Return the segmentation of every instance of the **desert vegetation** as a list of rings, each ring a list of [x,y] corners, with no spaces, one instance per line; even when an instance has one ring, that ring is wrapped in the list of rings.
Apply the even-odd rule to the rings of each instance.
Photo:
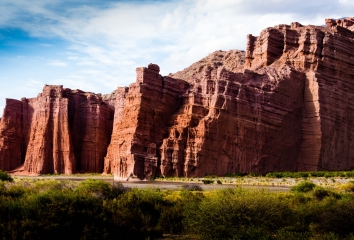
[[[94,179],[90,179],[80,182],[70,181],[23,179],[17,178],[13,181],[3,178],[7,181],[0,180],[0,239],[168,239],[173,236],[179,239],[354,239],[354,182],[348,182],[335,189],[325,188],[308,181],[301,181],[288,192],[271,192],[260,189],[246,189],[239,187],[210,191],[204,191],[192,183],[181,190],[137,189],[126,188],[120,183],[112,183]]]
[[[343,185],[349,183],[354,177],[354,171],[321,171],[319,172],[273,172],[263,175],[255,173],[229,173],[224,176],[208,175],[201,178],[197,178],[189,177],[191,178],[179,177],[154,177],[150,179],[156,181],[179,182],[211,184],[222,184],[234,186],[251,186],[262,187],[260,186],[269,187],[292,187],[296,185],[300,182],[306,180],[307,182],[311,182],[319,186],[326,188],[338,188]]]
[[[13,180],[13,179],[10,174],[9,174],[6,172],[0,170],[0,181],[8,181],[12,182]]]
[[[331,177],[354,177],[354,171],[311,171],[309,172],[271,172],[266,174],[266,177],[275,178],[292,178],[320,177],[330,178]]]

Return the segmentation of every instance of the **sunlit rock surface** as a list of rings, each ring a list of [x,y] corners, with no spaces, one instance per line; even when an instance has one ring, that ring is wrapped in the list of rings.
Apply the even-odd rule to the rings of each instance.
[[[125,179],[134,176],[144,180],[154,176],[173,176],[200,177],[211,174],[220,175],[236,172],[251,172],[266,173],[272,171],[349,170],[354,169],[354,28],[354,18],[326,19],[323,26],[304,26],[296,22],[287,25],[283,24],[263,30],[258,37],[249,35],[246,51],[217,51],[179,72],[161,77],[159,65],[153,64],[136,69],[136,81],[127,87],[120,87],[110,94],[103,95],[68,89],[58,86],[46,86],[37,98],[17,100],[8,99],[0,125],[0,168],[4,170],[20,169],[27,173],[49,173],[96,172],[113,173],[116,179]]]
[[[111,135],[114,111],[104,102],[99,94],[88,93],[78,90],[72,90],[60,86],[46,85],[41,93],[35,98],[28,99],[24,98],[20,101],[16,100],[7,99],[7,104],[0,125],[0,167],[4,170],[11,170],[23,164],[24,166],[19,170],[25,173],[36,173],[40,174],[51,173],[63,173],[68,174],[76,172],[99,172],[103,171],[103,159],[106,154]]]

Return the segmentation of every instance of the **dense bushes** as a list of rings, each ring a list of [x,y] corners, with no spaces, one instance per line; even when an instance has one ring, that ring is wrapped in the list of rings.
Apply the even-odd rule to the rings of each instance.
[[[201,191],[203,190],[201,186],[196,184],[186,184],[188,185],[183,185],[183,189],[191,191]]]
[[[342,185],[341,188],[341,189],[346,191],[349,192],[354,192],[354,181],[350,181],[347,183]]]
[[[273,232],[289,224],[289,219],[291,216],[291,210],[287,204],[279,199],[262,191],[258,192],[254,191],[250,192],[237,187],[236,189],[229,189],[221,191],[217,191],[208,197],[203,199],[197,207],[187,212],[187,218],[192,220],[189,225],[189,230],[202,237],[202,239],[233,239],[231,238],[257,239],[258,234],[262,235]]]
[[[0,170],[0,181],[8,181],[12,182],[13,180],[11,176],[6,172]]]
[[[314,183],[306,181],[303,181],[296,185],[292,187],[291,186],[291,191],[296,192],[300,192],[305,193],[310,191],[314,189],[317,186]]]
[[[323,177],[327,178],[334,177],[341,177],[350,178],[354,177],[354,171],[308,171],[304,172],[270,172],[265,175],[265,177],[274,178],[299,178],[318,177]],[[237,178],[244,177],[255,177],[260,176],[259,174],[255,173],[241,173],[237,172],[235,173],[229,173],[224,176],[225,177]],[[213,175],[209,176],[205,176],[204,178],[213,178],[211,177],[217,178],[217,176]]]
[[[341,192],[310,185],[307,181],[299,184],[294,192],[284,193],[237,188],[214,191],[188,191],[200,189],[187,189],[179,191],[161,191],[157,189],[126,189],[120,184],[112,184],[97,180],[88,180],[78,183],[66,181],[42,180],[35,181],[25,180],[19,180],[14,182],[0,182],[0,239],[153,239],[160,236],[164,233],[185,235],[185,239],[335,239],[350,238],[354,232],[354,195],[350,192]]]
[[[214,180],[206,179],[205,179],[201,181],[205,184],[210,184],[214,183]]]
[[[90,179],[77,184],[52,180],[46,181],[23,181],[2,186],[0,193],[0,239],[125,239],[129,236],[133,239],[145,239],[145,237],[161,235],[162,231],[157,228],[162,202],[162,193],[150,190],[142,191],[136,189],[129,191],[120,185],[113,185],[103,181]]]

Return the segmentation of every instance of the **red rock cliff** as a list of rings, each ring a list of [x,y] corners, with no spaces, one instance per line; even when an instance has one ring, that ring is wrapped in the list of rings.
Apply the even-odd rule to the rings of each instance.
[[[20,101],[8,99],[4,114],[1,120],[0,129],[0,168],[6,170],[11,170],[24,163],[23,172],[36,173],[42,174],[49,173],[62,173],[69,174],[77,171],[88,172],[101,172],[103,169],[103,161],[110,139],[112,127],[113,115],[113,111],[109,107],[102,99],[100,95],[74,90],[66,89],[61,86],[50,86],[46,85],[43,89],[43,92],[36,98],[26,99],[24,98]]]
[[[110,151],[106,158],[107,172],[112,171],[116,177],[127,177],[132,174],[143,179],[160,172],[166,176],[203,176],[207,174],[221,175],[233,172],[256,172],[265,173],[271,171],[342,170],[354,168],[353,120],[353,76],[351,72],[353,68],[353,18],[339,20],[326,20],[326,27],[304,26],[296,22],[289,25],[280,25],[263,30],[259,37],[248,36],[247,52],[237,51],[223,52],[219,50],[182,71],[163,79],[157,75],[154,83],[149,77],[141,74],[138,69],[138,81],[125,90],[120,107],[120,118],[115,119],[113,135],[120,137],[109,146],[117,152]],[[185,90],[175,94],[181,99],[179,103],[165,101],[160,91],[168,92],[163,88],[171,82],[180,83],[182,79],[186,82]],[[172,115],[165,114],[167,120],[155,125],[154,110],[167,103],[170,107]],[[125,126],[129,122],[130,126]]]
[[[234,172],[251,172],[325,170],[354,170],[354,76],[352,72],[354,61],[354,18],[337,19],[326,19],[324,26],[304,26],[296,22],[289,25],[280,25],[263,30],[258,38],[249,34],[246,51],[217,51],[180,72],[163,77],[158,66],[152,63],[146,68],[137,68],[136,82],[127,87],[120,87],[115,92],[103,96],[76,90],[65,89],[60,86],[46,86],[41,94],[35,99],[8,100],[0,126],[0,169],[12,169],[23,163],[26,171],[38,173],[56,172],[69,173],[77,171],[114,173],[116,180],[134,175],[141,179],[147,179],[155,175],[172,176],[201,177],[208,174],[222,175]]]
[[[11,99],[6,99],[6,105],[0,124],[0,169],[8,171],[20,166],[24,159],[24,151],[23,149],[24,145],[23,140],[23,136],[22,115],[22,102],[17,100]]]
[[[160,158],[160,147],[168,131],[168,123],[170,116],[180,108],[182,101],[182,96],[188,87],[188,85],[185,81],[173,79],[169,77],[162,77],[159,73],[159,68],[156,64],[151,64],[146,68],[136,68],[137,75],[136,82],[130,85],[129,88],[118,88],[116,100],[116,106],[113,133],[112,138],[105,161],[105,173],[111,172],[120,177],[125,178],[132,174],[137,176],[142,179],[147,178],[153,175],[159,175],[161,162]]]

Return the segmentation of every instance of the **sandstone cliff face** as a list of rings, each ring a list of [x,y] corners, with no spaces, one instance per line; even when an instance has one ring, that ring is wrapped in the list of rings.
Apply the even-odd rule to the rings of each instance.
[[[249,35],[246,51],[217,51],[180,72],[163,77],[157,64],[151,64],[146,68],[137,68],[136,82],[127,87],[121,87],[112,93],[103,96],[76,90],[65,89],[60,86],[46,86],[41,94],[35,99],[8,100],[0,126],[0,169],[10,170],[24,163],[24,169],[29,172],[42,173],[52,172],[69,173],[76,171],[114,173],[116,179],[136,176],[141,179],[148,179],[152,176],[173,176],[200,177],[210,174],[222,175],[234,172],[251,172],[325,170],[345,170],[354,169],[354,76],[352,72],[354,61],[354,18],[344,18],[339,20],[326,19],[325,26],[304,26],[296,22],[289,25],[279,25],[263,30],[258,37]]]
[[[77,171],[90,172],[101,172],[103,169],[103,161],[110,140],[113,118],[113,112],[106,103],[104,103],[100,95],[74,90],[66,89],[61,86],[50,86],[46,85],[43,89],[43,91],[37,98],[17,100],[8,100],[0,126],[1,132],[0,139],[1,143],[0,148],[0,156],[1,168],[5,170],[11,170],[24,163],[23,172],[36,173],[42,174],[49,173],[62,173],[69,174]]]
[[[105,161],[105,173],[114,173],[116,177],[126,178],[132,174],[137,176],[142,179],[147,178],[160,172],[160,152],[159,148],[168,130],[167,123],[171,115],[178,110],[181,105],[182,99],[181,97],[189,85],[184,81],[172,79],[168,77],[162,77],[159,73],[159,68],[156,64],[151,64],[146,68],[136,68],[137,75],[136,82],[130,85],[129,88],[118,88],[113,133],[111,141]]]
[[[6,99],[6,106],[4,110],[4,113],[1,119],[0,126],[0,169],[6,171],[11,170],[21,165],[23,161],[24,152],[23,151],[23,130],[21,126],[21,122],[22,102],[17,100],[11,99]]]
[[[265,173],[271,171],[341,170],[354,168],[352,114],[353,76],[351,72],[353,68],[353,18],[348,18],[340,20],[326,20],[326,27],[304,26],[296,22],[289,25],[280,25],[263,30],[259,37],[249,35],[246,53],[240,51],[216,52],[180,72],[169,76],[168,81],[183,80],[188,83],[186,90],[179,95],[182,99],[180,105],[170,105],[176,110],[161,127],[164,139],[154,139],[151,134],[148,142],[139,141],[141,134],[140,126],[149,124],[139,122],[139,117],[133,117],[137,122],[131,124],[129,135],[125,134],[126,127],[115,128],[113,132],[119,134],[121,143],[128,142],[127,153],[135,156],[124,161],[129,165],[124,165],[121,158],[115,159],[116,153],[105,159],[117,177],[128,177],[131,173],[141,178],[147,178],[159,168],[163,176],[203,176],[207,174],[221,175],[232,172],[256,172]],[[139,116],[142,112],[153,112],[144,101],[152,96],[151,92],[147,92],[132,86],[124,91],[131,101],[136,101],[137,106],[133,107],[127,103],[124,107],[120,107],[122,113]],[[138,152],[146,158],[151,153],[158,158],[151,164],[146,161],[143,170],[141,161],[136,158]],[[115,125],[125,123],[124,117],[115,121]],[[138,141],[141,147],[137,150],[133,147]],[[133,95],[134,89],[138,89],[140,94]],[[144,121],[154,121],[145,117]],[[160,100],[153,103],[158,106]],[[131,167],[121,169],[123,165]]]
[[[259,73],[250,72],[236,73],[229,72],[222,67],[210,71],[187,97],[184,105],[180,112],[174,116],[174,124],[171,128],[169,138],[165,140],[162,146],[162,161],[176,163],[176,168],[162,166],[163,171],[166,175],[187,176],[203,176],[207,174],[222,175],[233,172],[265,172],[277,169],[295,168],[297,152],[301,137],[301,133],[297,130],[300,126],[302,98],[301,94],[303,87],[303,74],[300,74],[285,66],[277,69],[268,68]],[[183,156],[182,160],[176,156]],[[284,158],[289,160],[283,163]]]
[[[341,20],[326,20],[326,27],[302,26],[295,22],[291,26],[281,25],[263,32],[260,37],[254,39],[249,45],[247,54],[246,67],[250,69],[256,69],[263,64],[284,64],[294,67],[297,71],[306,73],[304,93],[304,100],[302,126],[302,140],[298,162],[302,167],[298,170],[317,170],[354,169],[353,146],[353,91],[353,46],[354,34],[351,30],[354,23],[352,17]],[[261,43],[263,39],[270,31],[278,37],[283,36],[284,41],[278,41],[278,45],[268,42],[261,51]],[[277,45],[283,47],[283,53],[274,51]],[[273,54],[266,53],[267,51]]]

